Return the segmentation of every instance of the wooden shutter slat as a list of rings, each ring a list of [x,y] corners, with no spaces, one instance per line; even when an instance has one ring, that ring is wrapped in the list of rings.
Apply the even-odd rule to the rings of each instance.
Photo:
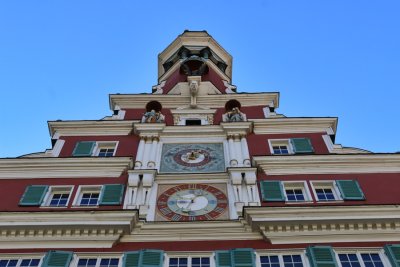
[[[215,257],[216,267],[232,267],[231,254],[231,252],[227,250],[223,250],[225,251],[215,251]]]
[[[261,181],[260,183],[262,198],[265,201],[284,201],[285,199],[283,191],[283,187],[281,181]]]
[[[74,155],[72,156],[91,156],[94,148],[96,144],[96,142],[92,141],[82,141],[77,143],[72,154]]]
[[[254,255],[255,255],[253,249],[235,249],[231,251],[233,266],[236,267],[251,267],[255,266]]]
[[[337,265],[334,253],[331,247],[329,246],[311,246],[307,248],[307,253],[306,253],[310,261],[311,266],[314,267],[337,267]]]
[[[300,153],[313,153],[314,151],[311,142],[309,138],[292,138],[294,139],[290,139],[294,152],[299,154]]]
[[[163,265],[163,260],[164,252],[161,250],[142,250],[141,253],[141,262],[140,267],[162,267]]]
[[[129,252],[125,252],[123,258],[123,267],[137,267],[139,266],[140,254],[142,252],[138,251],[131,251]]]
[[[337,180],[336,183],[338,187],[342,197],[345,200],[364,200],[365,198],[363,193],[357,181],[355,180]]]
[[[393,267],[400,267],[400,244],[395,244],[391,245],[385,245],[384,248],[385,253],[388,257]]]
[[[46,254],[42,267],[68,267],[72,259],[73,253],[74,252],[68,251],[50,251]]]
[[[102,188],[100,196],[99,205],[117,205],[121,204],[123,192],[124,190],[124,185],[120,184],[109,184],[107,185],[103,185]]]
[[[48,190],[48,186],[46,185],[31,185],[26,188],[24,193],[20,200],[20,201],[19,205],[24,206],[40,206]]]

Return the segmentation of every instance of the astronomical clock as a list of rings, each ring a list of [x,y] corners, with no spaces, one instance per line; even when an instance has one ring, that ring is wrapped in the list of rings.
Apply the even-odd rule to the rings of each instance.
[[[165,184],[159,185],[157,198],[156,215],[156,220],[160,221],[188,221],[229,219],[229,211],[226,184],[221,184],[211,183],[207,184],[197,183],[191,183],[189,179],[182,184]],[[163,145],[161,156],[160,173],[166,173],[180,175],[187,175],[190,173],[213,173],[225,171],[225,162],[223,144],[219,143],[183,144],[172,144],[168,143]]]
[[[223,145],[222,143],[206,143],[204,144],[164,144],[162,149],[160,169],[160,173],[196,173],[225,172],[225,163]]]
[[[228,200],[226,192],[226,185],[222,184],[180,184],[176,185],[160,185],[157,200],[156,220],[181,221],[212,220],[227,219],[229,218],[228,205]]]

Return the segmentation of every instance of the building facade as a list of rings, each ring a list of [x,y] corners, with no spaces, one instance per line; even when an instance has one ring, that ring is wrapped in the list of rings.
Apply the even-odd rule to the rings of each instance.
[[[232,56],[205,31],[184,31],[158,57],[158,81],[151,93],[109,95],[110,108],[113,114],[100,120],[86,121],[48,121],[52,144],[52,149],[16,158],[0,158],[0,267],[253,267],[383,267],[400,267],[400,154],[376,154],[360,149],[342,146],[334,143],[337,125],[337,117],[287,117],[279,113],[279,93],[239,93],[232,83]]]

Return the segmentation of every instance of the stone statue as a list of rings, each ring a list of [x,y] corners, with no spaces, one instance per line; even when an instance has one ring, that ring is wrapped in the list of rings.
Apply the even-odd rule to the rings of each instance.
[[[223,121],[226,122],[239,122],[246,121],[246,115],[240,111],[241,110],[237,107],[233,107],[231,111],[229,111],[223,115]]]
[[[145,112],[142,118],[142,123],[160,123],[164,122],[165,118],[163,114],[162,115],[160,111],[156,112],[153,108],[153,110]]]

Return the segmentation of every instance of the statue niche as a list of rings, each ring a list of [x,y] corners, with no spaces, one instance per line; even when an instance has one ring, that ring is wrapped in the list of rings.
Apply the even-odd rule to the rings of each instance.
[[[226,112],[227,113],[223,114],[223,122],[240,122],[247,121],[247,119],[246,114],[240,111],[241,105],[239,101],[235,100],[231,100],[227,102],[225,106]]]
[[[143,115],[141,121],[143,123],[162,123],[165,121],[165,117],[161,112],[162,107],[160,103],[157,101],[150,101],[146,106],[146,111]]]

